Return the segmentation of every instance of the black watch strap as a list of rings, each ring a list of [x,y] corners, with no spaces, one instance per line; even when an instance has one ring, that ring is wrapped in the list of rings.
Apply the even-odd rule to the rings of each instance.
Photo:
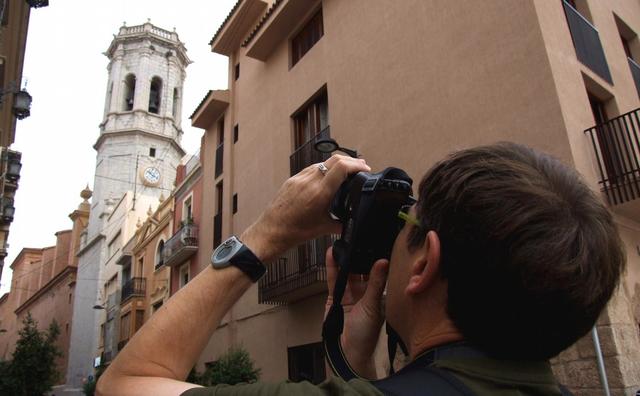
[[[243,245],[237,253],[229,260],[231,264],[237,267],[243,272],[255,283],[265,274],[266,268],[250,249]]]

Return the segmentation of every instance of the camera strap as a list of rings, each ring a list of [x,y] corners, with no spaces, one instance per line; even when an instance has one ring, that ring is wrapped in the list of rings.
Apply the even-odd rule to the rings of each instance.
[[[353,369],[348,362],[341,345],[341,338],[344,328],[344,310],[341,303],[349,278],[349,261],[351,245],[339,238],[333,245],[333,255],[339,269],[333,293],[333,301],[323,324],[322,334],[327,360],[334,373],[346,381],[356,378],[363,379]],[[390,374],[394,374],[393,362],[399,344],[405,355],[408,355],[406,347],[395,330],[387,323],[386,328],[388,339],[388,347],[390,367]],[[367,213],[374,204],[374,193],[377,181],[372,184],[363,186],[361,199],[358,206],[356,217],[363,213]],[[412,181],[404,171],[396,168],[386,168],[379,179],[390,178]]]

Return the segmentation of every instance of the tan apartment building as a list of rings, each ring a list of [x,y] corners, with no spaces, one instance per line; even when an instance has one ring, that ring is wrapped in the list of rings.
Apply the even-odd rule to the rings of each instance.
[[[417,182],[431,165],[453,150],[505,140],[525,144],[549,153],[575,167],[610,206],[627,247],[628,268],[618,292],[597,324],[611,394],[629,394],[640,386],[640,200],[639,132],[640,52],[640,3],[632,0],[527,0],[508,5],[502,0],[471,2],[440,0],[409,0],[392,3],[380,0],[321,1],[279,0],[239,0],[211,40],[212,51],[229,57],[228,90],[210,91],[192,114],[192,124],[205,130],[202,149],[203,195],[199,250],[207,253],[228,236],[241,234],[259,215],[285,179],[307,165],[323,160],[312,144],[320,137],[330,136],[344,146],[356,149],[376,171],[392,165],[405,169]],[[232,344],[243,344],[261,369],[263,380],[311,378],[315,382],[325,377],[321,343],[321,327],[325,297],[324,251],[331,241],[327,237],[294,249],[268,265],[267,275],[241,298],[224,320],[200,358],[200,364],[217,359]],[[552,361],[559,380],[581,396],[601,392],[594,345],[590,335]],[[388,365],[383,354],[379,358],[379,375],[383,375]],[[200,269],[209,264],[207,254],[200,255]]]
[[[10,291],[0,299],[0,328],[7,331],[0,332],[0,360],[10,360],[24,319],[30,313],[37,322],[40,330],[46,330],[55,319],[60,329],[57,345],[62,354],[57,361],[57,368],[60,375],[59,384],[64,384],[68,361],[74,300],[78,299],[83,300],[85,304],[92,304],[96,299],[92,296],[76,295],[75,289],[78,260],[76,254],[79,249],[81,236],[88,223],[91,191],[85,188],[80,195],[85,200],[69,216],[72,222],[72,229],[56,232],[56,245],[44,248],[24,248],[12,263],[13,276]]]
[[[9,149],[15,140],[16,122],[29,116],[32,97],[22,86],[22,73],[30,13],[31,8],[43,7],[48,5],[48,0],[38,0],[20,1],[0,0],[0,176],[0,232],[0,279],[4,260],[8,253],[8,234],[15,210],[14,201],[15,192],[18,187],[21,167],[21,152]]]

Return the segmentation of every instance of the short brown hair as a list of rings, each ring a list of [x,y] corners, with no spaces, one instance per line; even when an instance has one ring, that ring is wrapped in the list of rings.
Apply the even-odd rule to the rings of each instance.
[[[436,230],[441,242],[441,267],[448,284],[448,313],[466,339],[497,357],[519,359],[546,359],[556,355],[588,332],[612,295],[625,265],[624,249],[611,215],[575,171],[554,158],[521,145],[510,143],[501,143],[456,152],[430,169],[420,184],[417,214],[424,227],[413,229],[409,239],[410,248],[422,244],[427,230]]]

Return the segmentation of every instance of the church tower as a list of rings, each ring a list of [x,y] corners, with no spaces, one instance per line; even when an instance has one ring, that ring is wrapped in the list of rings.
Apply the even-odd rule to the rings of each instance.
[[[107,68],[109,72],[103,120],[100,125],[100,134],[94,146],[97,152],[93,199],[92,217],[99,217],[106,208],[105,200],[119,200],[126,190],[138,195],[158,197],[162,194],[168,196],[173,186],[176,168],[185,153],[180,145],[181,135],[182,93],[186,67],[191,63],[177,34],[157,27],[148,22],[142,25],[128,27],[122,26],[105,53],[109,60]],[[89,235],[102,226],[101,222],[91,221]]]
[[[130,254],[125,245],[135,233],[137,221],[151,208],[170,195],[176,175],[176,169],[185,153],[180,144],[181,137],[182,97],[185,69],[191,62],[186,54],[186,49],[175,31],[166,31],[148,22],[137,26],[122,26],[104,54],[108,57],[108,77],[103,118],[100,124],[100,132],[94,147],[97,153],[92,199],[88,227],[83,235],[77,255],[78,259],[76,294],[83,297],[75,299],[67,376],[67,387],[78,390],[89,376],[93,374],[95,365],[108,363],[117,353],[119,317],[120,293],[125,283],[130,280]]]

